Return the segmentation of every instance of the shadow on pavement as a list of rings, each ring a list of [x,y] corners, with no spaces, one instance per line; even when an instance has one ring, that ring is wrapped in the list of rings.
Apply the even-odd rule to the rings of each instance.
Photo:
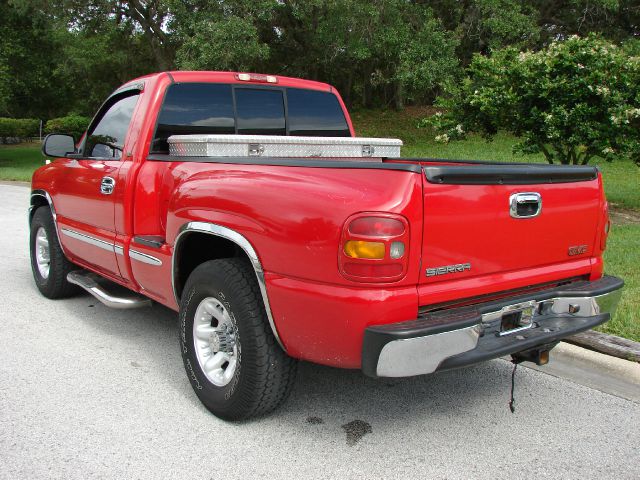
[[[462,369],[403,379],[373,379],[366,377],[358,370],[345,370],[300,362],[297,380],[289,400],[268,418],[287,423],[313,418],[309,423],[340,422],[360,419],[376,423],[377,428],[396,428],[399,420],[415,422],[419,417],[423,421],[436,417],[454,417],[477,413],[477,402],[494,405],[496,411],[504,412],[507,408],[510,368],[508,363],[498,360]],[[131,368],[145,368],[149,374],[160,377],[197,409],[205,410],[193,393],[184,371],[178,347],[176,312],[157,304],[150,308],[122,311],[109,309],[90,296],[82,294],[68,301],[68,313],[79,318],[89,326],[101,332],[104,344],[108,347],[108,337],[116,337],[119,343],[128,343],[128,351],[135,352],[136,360],[131,362]],[[264,421],[256,418],[249,423]]]

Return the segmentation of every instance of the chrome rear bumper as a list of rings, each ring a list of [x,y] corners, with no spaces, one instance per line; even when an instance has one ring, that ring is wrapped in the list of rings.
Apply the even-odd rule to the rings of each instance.
[[[530,350],[544,346],[548,349],[564,338],[608,321],[614,313],[622,292],[623,281],[615,277],[607,276],[593,282],[580,282],[564,287],[541,291],[525,297],[514,297],[472,306],[434,312],[416,320],[395,324],[370,327],[365,331],[363,343],[362,368],[365,374],[375,377],[404,377],[431,373],[437,370],[458,367],[501,356]],[[514,319],[514,328],[505,329],[503,320],[508,316]]]

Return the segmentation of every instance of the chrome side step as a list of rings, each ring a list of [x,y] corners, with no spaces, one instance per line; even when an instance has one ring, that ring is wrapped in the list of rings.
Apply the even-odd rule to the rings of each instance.
[[[108,282],[108,280],[104,279],[93,273],[81,270],[69,272],[67,276],[67,281],[71,283],[79,286],[88,292],[106,306],[117,309],[131,309],[151,306],[151,300],[142,296],[137,295],[132,292],[122,296],[117,296],[109,293],[105,289],[99,282],[101,281]],[[113,285],[119,288],[119,286]]]

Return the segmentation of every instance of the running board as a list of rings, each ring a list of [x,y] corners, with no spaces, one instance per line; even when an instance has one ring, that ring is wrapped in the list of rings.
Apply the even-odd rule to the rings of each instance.
[[[99,282],[102,278],[95,274],[86,271],[78,270],[68,273],[67,278],[68,282],[79,286],[85,290],[106,306],[117,309],[131,309],[151,306],[151,300],[142,296],[135,295],[132,291],[129,295],[117,296],[109,293],[105,289]]]

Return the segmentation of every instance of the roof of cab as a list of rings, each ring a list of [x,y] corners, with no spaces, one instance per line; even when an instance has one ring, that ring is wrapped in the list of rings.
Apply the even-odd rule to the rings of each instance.
[[[237,75],[244,72],[199,71],[169,71],[165,72],[160,72],[139,77],[130,81],[126,85],[150,78],[165,75],[170,76],[175,83],[196,83],[201,82],[247,84],[280,86],[318,90],[325,91],[333,91],[333,87],[326,83],[296,78],[277,75],[272,75],[277,78],[277,83],[269,83],[250,80],[248,81],[238,80]]]

